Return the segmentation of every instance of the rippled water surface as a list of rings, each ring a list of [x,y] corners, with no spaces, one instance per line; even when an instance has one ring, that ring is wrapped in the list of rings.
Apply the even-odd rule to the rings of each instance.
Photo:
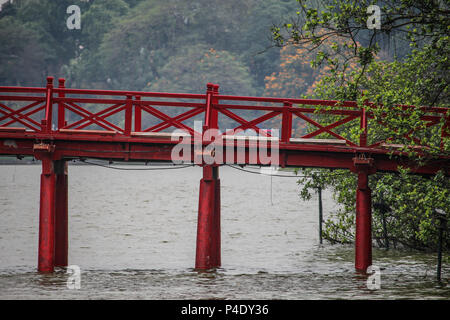
[[[227,167],[220,168],[222,191],[222,267],[214,272],[199,273],[194,271],[198,192],[201,168],[158,171],[119,171],[93,166],[69,165],[69,263],[81,267],[81,286],[79,290],[67,289],[68,276],[65,269],[57,269],[54,274],[44,275],[36,272],[37,257],[40,165],[35,165],[0,166],[0,299],[450,299],[450,288],[447,281],[438,286],[435,280],[436,255],[394,250],[374,250],[374,265],[381,267],[381,289],[372,291],[366,287],[366,278],[354,273],[353,246],[319,244],[317,196],[305,203],[299,199],[296,179],[249,174]],[[324,193],[324,216],[337,207],[330,194]],[[446,264],[443,269],[443,278],[447,280],[450,269]]]

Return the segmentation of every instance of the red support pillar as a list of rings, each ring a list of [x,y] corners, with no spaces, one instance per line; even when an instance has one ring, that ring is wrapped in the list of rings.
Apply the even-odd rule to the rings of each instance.
[[[195,268],[203,270],[220,267],[221,263],[221,245],[220,222],[220,181],[218,175],[218,167],[206,165],[203,168],[203,178],[200,182],[199,209],[198,216],[197,237],[196,260]]]
[[[216,267],[221,267],[221,211],[220,213],[221,208],[220,185],[220,180],[218,176],[219,175],[218,170],[219,167],[213,167],[213,170],[216,170],[215,177],[215,196],[214,200],[215,208],[213,219],[213,247],[212,251],[213,253],[213,257],[212,261],[214,262]]]
[[[60,267],[64,267],[68,265],[68,163],[64,160],[54,161],[56,178],[55,203],[55,258],[54,265]]]
[[[55,250],[54,246],[55,240],[55,187],[56,179],[52,160],[50,155],[44,155],[41,157],[42,163],[41,185],[40,198],[39,232],[38,270],[39,272],[48,273],[54,271],[54,256]]]
[[[372,237],[371,230],[372,232],[371,221],[371,191],[368,185],[368,177],[369,175],[368,170],[360,170],[358,173],[358,179],[356,195],[356,224],[355,247],[355,269],[359,272],[365,273],[370,265],[372,265]]]

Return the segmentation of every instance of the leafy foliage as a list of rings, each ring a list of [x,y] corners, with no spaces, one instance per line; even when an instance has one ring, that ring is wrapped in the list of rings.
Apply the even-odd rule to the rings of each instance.
[[[381,30],[367,30],[366,25],[368,15],[366,10],[371,1],[325,1],[319,6],[300,1],[301,9],[296,13],[304,19],[272,28],[273,40],[277,45],[303,47],[315,45],[315,57],[314,62],[317,66],[324,64],[330,68],[329,72],[321,78],[314,92],[314,97],[344,100],[357,100],[360,106],[368,108],[374,116],[369,125],[369,144],[381,140],[401,146],[419,165],[438,154],[450,154],[449,137],[441,137],[441,131],[445,126],[445,116],[439,123],[424,130],[430,123],[422,118],[424,112],[419,108],[405,108],[401,105],[448,106],[449,65],[448,4],[438,1],[384,1],[381,10],[383,14]],[[406,170],[401,170],[399,175],[378,173],[370,177],[369,183],[374,204],[373,213],[373,235],[379,245],[386,246],[390,243],[420,249],[433,249],[436,243],[437,225],[433,212],[438,207],[450,213],[449,180],[442,172],[430,178],[412,175]],[[306,173],[314,176],[312,180],[299,180],[303,185],[300,197],[307,199],[318,186],[331,188],[340,207],[326,222],[326,237],[332,242],[352,242],[354,237],[355,199],[356,177],[337,171],[305,169]],[[383,52],[379,40],[381,34],[388,35],[406,34],[406,40],[412,49],[401,59]],[[360,136],[359,123],[350,127],[338,128],[338,133],[350,140],[357,141]],[[323,48],[329,37],[337,37],[345,40]],[[321,120],[328,123],[336,121],[337,117],[329,116]],[[349,72],[347,64],[351,61],[358,65]],[[369,107],[365,105],[366,100],[375,103]],[[448,248],[450,238],[448,233],[445,240]]]
[[[34,31],[24,28],[20,22],[10,17],[6,17],[0,20],[0,39],[4,39],[0,48],[0,63],[2,67],[0,69],[0,82],[7,83],[14,85],[29,85],[40,82],[45,75],[45,66],[42,65],[42,61],[46,56],[44,48],[40,45],[38,35]]]
[[[228,1],[212,0],[181,1],[175,0],[118,0],[72,1],[18,0],[3,6],[0,19],[13,19],[36,38],[42,55],[37,58],[42,62],[29,70],[34,76],[27,82],[40,86],[46,75],[67,78],[67,86],[115,89],[147,90],[150,82],[152,88],[175,88],[191,90],[187,84],[175,85],[176,79],[168,79],[169,62],[180,61],[182,49],[198,47],[198,53],[206,48],[220,52],[217,59],[203,62],[216,64],[215,68],[209,65],[201,67],[210,70],[201,87],[202,92],[207,82],[218,82],[228,93],[261,94],[264,89],[264,78],[279,66],[279,48],[269,49],[271,43],[269,30],[271,25],[280,21],[296,7],[296,1],[260,0],[232,0]],[[81,7],[81,30],[68,30],[65,24],[67,19],[66,8],[73,3]],[[20,49],[12,47],[4,47],[5,59]],[[0,84],[16,84],[11,77],[0,78]],[[224,68],[231,60],[231,69]],[[30,77],[19,75],[25,79]],[[167,80],[172,84],[167,86]],[[223,74],[218,70],[225,70]],[[19,43],[23,40],[14,40]]]
[[[180,48],[177,53],[169,58],[166,64],[159,70],[158,75],[154,82],[148,83],[146,90],[150,91],[175,92],[185,92],[198,93],[206,90],[205,84],[208,82],[220,82],[223,89],[220,93],[227,94],[255,95],[255,92],[252,85],[252,79],[248,69],[238,58],[227,51],[217,51],[204,45],[198,44],[194,46],[190,45]]]

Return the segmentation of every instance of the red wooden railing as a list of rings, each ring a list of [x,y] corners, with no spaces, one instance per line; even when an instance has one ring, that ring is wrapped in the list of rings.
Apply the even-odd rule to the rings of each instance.
[[[65,89],[65,79],[59,79],[58,87],[53,87],[53,77],[48,77],[46,88],[22,87],[0,87],[0,130],[25,130],[32,133],[49,134],[56,135],[60,133],[88,133],[108,134],[129,137],[134,133],[160,132],[170,129],[181,129],[192,135],[201,133],[185,122],[198,118],[203,114],[203,130],[210,128],[220,129],[223,135],[233,134],[237,131],[252,130],[261,136],[271,137],[272,133],[259,125],[270,120],[270,125],[280,130],[280,143],[289,144],[293,136],[292,131],[295,121],[301,120],[313,129],[297,138],[312,139],[324,134],[345,142],[345,146],[354,147],[380,148],[385,144],[395,141],[395,137],[391,136],[376,140],[368,136],[369,121],[374,121],[383,126],[388,125],[376,117],[371,109],[377,106],[367,103],[363,109],[356,102],[348,101],[257,97],[219,95],[218,85],[208,84],[206,94],[190,94],[105,90]],[[441,147],[444,138],[449,136],[450,124],[450,108],[419,107],[423,114],[420,119],[426,121],[426,129],[444,123],[441,129]],[[337,129],[357,119],[360,120],[360,141],[352,141],[339,133]],[[221,128],[220,116],[237,123],[233,128]],[[420,140],[413,135],[413,130],[401,136],[417,144],[422,144]],[[326,124],[319,123],[321,115],[341,117]],[[159,122],[146,127],[145,116],[150,116]],[[247,120],[240,112],[253,112]],[[404,110],[418,107],[406,106],[399,106]],[[174,115],[174,108],[183,111]],[[89,126],[95,126],[97,130],[89,130]],[[36,118],[44,111],[42,118]],[[53,111],[56,104],[57,110]]]

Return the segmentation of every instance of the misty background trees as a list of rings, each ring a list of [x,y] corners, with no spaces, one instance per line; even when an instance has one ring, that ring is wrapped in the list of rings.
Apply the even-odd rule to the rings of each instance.
[[[312,85],[317,82],[320,69],[311,68],[312,54],[306,49],[283,49],[274,43],[271,32],[272,27],[294,19],[298,21],[299,3],[295,0],[194,0],[190,1],[168,0],[16,0],[3,3],[0,20],[0,85],[43,86],[46,76],[64,77],[68,87],[107,89],[195,92],[204,91],[206,82],[219,82],[222,91],[231,94],[299,97],[303,94],[312,93]],[[387,37],[383,42],[382,54],[390,57],[409,50],[409,46],[400,39]],[[81,8],[81,30],[69,30],[66,25],[68,7],[74,4]],[[311,4],[324,2],[311,0]]]
[[[190,1],[168,0],[93,0],[87,1],[65,0],[59,1],[37,0],[18,0],[3,5],[0,15],[0,85],[22,85],[42,86],[47,75],[67,78],[67,86],[85,88],[190,92],[204,92],[206,82],[217,82],[228,94],[263,95],[265,87],[265,78],[278,70],[280,59],[280,48],[267,49],[272,45],[269,28],[295,12],[297,5],[296,1],[220,0],[198,0]],[[69,15],[65,10],[74,3],[81,8],[81,30],[69,30],[65,24]]]

